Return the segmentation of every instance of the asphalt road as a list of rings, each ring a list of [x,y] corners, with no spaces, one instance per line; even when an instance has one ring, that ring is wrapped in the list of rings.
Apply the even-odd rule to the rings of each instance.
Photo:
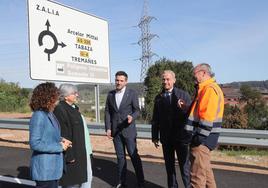
[[[0,175],[7,177],[15,177],[23,179],[29,179],[29,162],[31,151],[27,149],[4,147],[0,147]],[[214,169],[216,179],[218,188],[236,188],[240,187],[247,188],[259,188],[267,187],[268,183],[268,175],[240,172],[226,170],[222,170]],[[113,158],[108,158],[97,156],[95,156],[93,163],[93,179],[92,188],[108,188],[115,183],[116,165],[116,160]],[[164,164],[160,163],[143,162],[144,171],[146,180],[146,188],[161,188],[166,187],[166,177]],[[127,175],[129,188],[135,188],[136,182],[134,171],[130,161],[128,161],[128,170]],[[0,181],[0,188],[28,188],[32,186],[29,186],[22,185]],[[181,181],[179,172],[177,172],[178,175],[179,187],[183,187]]]

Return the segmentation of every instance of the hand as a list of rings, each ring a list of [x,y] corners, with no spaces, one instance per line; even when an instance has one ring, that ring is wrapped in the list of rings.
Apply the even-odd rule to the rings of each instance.
[[[177,106],[182,109],[185,109],[186,107],[185,101],[183,99],[179,99],[177,103]]]
[[[106,132],[106,136],[110,139],[112,139],[111,132],[111,130],[109,128]]]
[[[60,142],[62,146],[64,152],[65,151],[68,149],[68,145],[62,142]]]
[[[130,115],[128,115],[127,118],[128,120],[128,124],[131,124],[133,119],[134,118]]]
[[[72,147],[72,142],[69,140],[63,137],[62,138],[62,142],[68,146],[68,147]]]
[[[151,141],[153,142],[156,148],[157,148],[161,145],[159,145],[159,142],[160,141],[156,140]]]

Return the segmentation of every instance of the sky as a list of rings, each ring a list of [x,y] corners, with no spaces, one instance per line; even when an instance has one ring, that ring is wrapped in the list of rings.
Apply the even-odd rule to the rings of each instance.
[[[148,14],[156,18],[150,23],[150,32],[158,36],[151,40],[151,45],[152,51],[158,55],[153,57],[153,62],[164,57],[171,60],[182,61],[186,60],[192,62],[194,66],[203,62],[210,64],[216,75],[216,80],[220,83],[227,83],[237,81],[259,81],[268,80],[268,0],[163,0],[149,0],[148,5]],[[141,31],[137,26],[142,15],[143,5],[143,0],[56,0],[60,3],[102,18],[108,21],[109,27],[109,38],[111,81],[116,71],[123,70],[127,72],[129,76],[129,82],[140,82],[141,63],[137,60],[141,57],[141,47],[136,43],[140,40]],[[32,88],[40,82],[31,80],[29,70],[29,47],[28,43],[27,0],[0,0],[0,78],[8,82],[13,82],[17,83],[22,87]]]

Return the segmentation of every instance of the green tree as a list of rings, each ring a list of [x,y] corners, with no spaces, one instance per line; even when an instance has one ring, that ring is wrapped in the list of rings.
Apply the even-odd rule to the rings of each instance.
[[[244,102],[248,104],[253,105],[258,104],[261,100],[261,93],[258,91],[254,89],[253,89],[248,85],[243,85],[240,87],[241,99],[240,97],[241,102]]]
[[[29,90],[25,89],[21,89],[17,83],[8,83],[3,80],[1,80],[0,83],[0,111],[4,112],[8,112],[19,111],[24,110],[28,108],[29,109],[27,104],[28,102]]]
[[[176,81],[175,86],[182,89],[187,91],[191,94],[193,94],[194,90],[194,79],[192,73],[193,66],[191,62],[185,61],[180,62],[168,60],[164,58],[158,61],[154,62],[156,63],[148,69],[147,75],[144,83],[146,88],[145,103],[145,110],[144,112],[145,120],[148,121],[151,119],[153,109],[154,101],[155,96],[160,92],[162,88],[162,84],[161,75],[164,70],[172,70],[176,75]]]
[[[243,129],[247,128],[248,125],[247,114],[242,110],[236,106],[231,106],[228,104],[225,105],[223,120],[223,128],[228,128]]]
[[[268,112],[267,105],[263,102],[261,102],[254,105],[248,104],[245,107],[245,111],[247,112],[248,116],[248,127],[252,129],[267,130],[268,130]]]
[[[268,108],[266,104],[266,103],[262,97],[261,93],[258,90],[254,89],[247,85],[242,85],[240,89],[241,95],[241,101],[245,103],[245,105],[244,109],[247,114],[248,118],[248,127],[252,129],[264,129],[268,130]]]

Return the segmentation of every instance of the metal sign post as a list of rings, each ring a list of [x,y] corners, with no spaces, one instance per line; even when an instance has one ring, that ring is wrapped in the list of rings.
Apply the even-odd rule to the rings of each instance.
[[[95,87],[95,112],[96,122],[99,123],[100,123],[100,111],[99,98],[100,94],[99,96],[99,85],[95,85],[94,89]]]

